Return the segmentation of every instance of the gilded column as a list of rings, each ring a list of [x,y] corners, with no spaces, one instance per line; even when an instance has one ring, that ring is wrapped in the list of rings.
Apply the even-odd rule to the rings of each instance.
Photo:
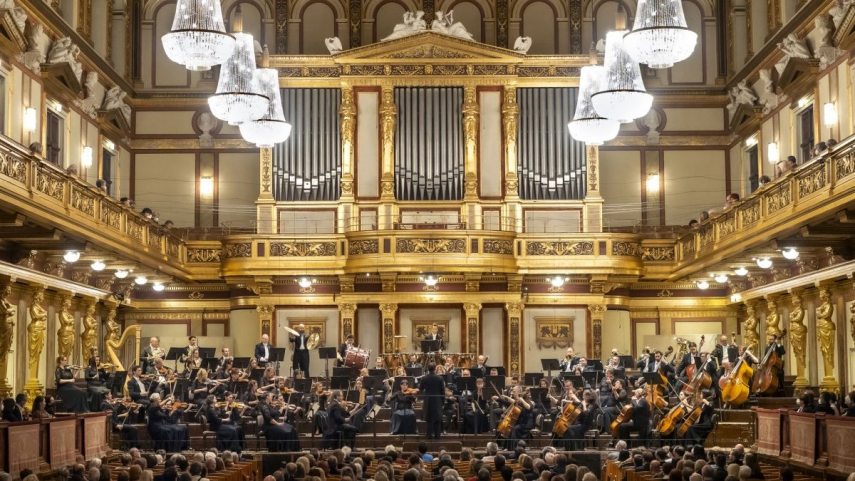
[[[381,304],[380,307],[381,315],[382,337],[382,343],[383,353],[393,353],[398,352],[398,348],[395,337],[395,322],[396,312],[398,307],[397,304]]]
[[[390,201],[394,200],[394,188],[395,134],[397,113],[394,98],[394,91],[393,87],[382,87],[381,102],[379,107],[379,111],[381,124],[381,162],[382,166],[381,183],[381,200]]]
[[[505,306],[508,318],[508,329],[506,338],[508,357],[508,376],[521,376],[523,372],[522,339],[522,313],[524,307],[522,303],[507,303]]]
[[[796,378],[794,382],[794,387],[799,390],[807,387],[808,381],[805,375],[806,363],[807,333],[808,329],[804,322],[806,312],[802,305],[801,291],[797,290],[791,290],[791,310],[789,314],[788,327],[791,348],[796,359]]]
[[[71,311],[72,297],[70,293],[61,293],[59,296],[59,305],[57,313],[57,321],[58,325],[57,336],[57,355],[62,356],[67,358],[70,364],[73,364],[73,359],[75,334],[74,317]]]
[[[12,395],[14,390],[8,383],[8,361],[14,341],[14,331],[17,315],[17,308],[10,300],[12,292],[11,281],[6,280],[0,288],[0,397],[8,397]]]
[[[340,320],[340,342],[342,342],[350,335],[355,335],[355,316],[357,308],[356,304],[342,303],[344,304],[339,304]]]
[[[505,85],[504,90],[502,109],[502,115],[503,131],[506,163],[505,164],[505,197],[509,200],[518,198],[517,161],[517,133],[518,127],[519,107],[517,101],[516,85]]]
[[[287,34],[288,14],[289,4],[288,0],[276,0],[275,6],[276,24],[276,50],[278,54],[287,54]]]
[[[602,325],[607,307],[605,304],[592,304],[588,306],[590,312],[591,318],[592,348],[592,359],[602,359]]]
[[[464,100],[462,108],[464,136],[464,142],[465,200],[474,201],[478,200],[478,145],[477,140],[478,136],[479,114],[479,110],[477,100],[477,92],[474,85],[464,87]]]
[[[39,379],[39,370],[42,351],[46,343],[47,323],[48,312],[44,306],[45,288],[37,285],[32,287],[32,294],[30,306],[28,310],[29,318],[27,329],[27,351],[28,357],[27,368],[27,380],[24,389],[30,402],[38,395],[42,393],[44,388]]]
[[[586,145],[586,195],[584,199],[584,214],[583,219],[585,232],[601,232],[603,228],[602,215],[604,201],[600,193],[599,170],[599,150],[597,145]]]
[[[480,354],[479,336],[480,328],[480,312],[482,305],[478,303],[464,303],[464,309],[466,317],[466,330],[464,352],[477,355]]]
[[[837,392],[839,389],[839,384],[834,375],[835,361],[835,348],[836,326],[833,319],[834,311],[834,306],[831,300],[831,294],[829,286],[819,288],[819,304],[816,309],[816,332],[823,364],[823,377],[820,386],[822,391],[832,391]]]
[[[781,21],[780,8],[781,10],[780,0],[768,0],[767,3],[767,40],[773,36],[781,26]]]
[[[340,118],[340,126],[342,157],[341,200],[352,202],[353,198],[354,146],[355,146],[356,116],[357,110],[354,98],[354,90],[349,86],[343,86],[341,90],[342,92],[342,98],[339,112]]]
[[[275,201],[272,188],[272,148],[266,147],[262,147],[260,150],[259,160],[260,164],[259,173],[259,196],[256,203],[257,209],[257,227],[258,233],[273,233],[277,232],[276,223]]]
[[[256,308],[258,317],[260,336],[266,334],[272,337],[272,326],[274,309],[272,305],[258,305]]]

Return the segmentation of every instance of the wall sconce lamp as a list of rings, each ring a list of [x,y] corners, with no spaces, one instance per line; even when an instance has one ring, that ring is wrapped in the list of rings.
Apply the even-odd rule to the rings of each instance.
[[[767,158],[770,163],[776,163],[780,160],[780,156],[777,142],[770,142],[767,146]]]
[[[32,132],[36,130],[37,124],[37,117],[38,111],[33,107],[28,107],[24,109],[23,120],[23,126],[24,130],[28,132]]]
[[[659,191],[660,183],[660,175],[657,173],[649,173],[646,182],[646,191],[649,193],[655,193]]]
[[[825,126],[829,129],[837,125],[838,119],[838,115],[835,103],[831,102],[828,102],[823,105],[823,122]]]
[[[92,147],[88,146],[84,146],[81,151],[81,164],[83,168],[88,168],[92,167],[93,163],[93,151]]]
[[[200,195],[204,197],[209,198],[213,196],[214,188],[214,184],[213,177],[209,176],[204,176],[200,178],[199,187]]]

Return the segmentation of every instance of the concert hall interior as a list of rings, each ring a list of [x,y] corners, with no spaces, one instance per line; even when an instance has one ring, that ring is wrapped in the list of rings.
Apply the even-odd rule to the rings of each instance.
[[[854,480],[855,366],[855,0],[0,0],[0,479],[35,481],[640,481]]]

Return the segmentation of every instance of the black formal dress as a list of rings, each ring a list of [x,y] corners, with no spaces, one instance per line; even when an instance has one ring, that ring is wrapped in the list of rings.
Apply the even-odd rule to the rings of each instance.
[[[279,421],[279,412],[265,402],[258,404],[257,413],[262,416],[263,424],[261,429],[267,440],[267,446],[269,451],[274,452],[293,452],[301,450],[298,435],[294,428],[286,422],[274,423],[274,421]]]
[[[302,371],[306,377],[308,377],[309,369],[309,351],[306,346],[308,341],[308,336],[304,333],[298,336],[290,335],[289,339],[293,346],[293,352],[292,365],[293,369]]]
[[[581,413],[574,423],[567,430],[564,434],[563,438],[559,444],[564,450],[584,450],[584,437],[586,432],[594,428],[598,407],[595,403],[591,403]]]
[[[187,426],[176,424],[173,417],[158,405],[150,405],[147,410],[148,419],[147,424],[148,431],[150,436],[154,442],[155,449],[163,449],[169,452],[178,452],[186,448],[187,444]]]
[[[474,394],[469,391],[464,391],[461,400],[461,409],[463,413],[463,433],[468,434],[477,434],[489,431],[489,421],[487,415],[489,411],[487,399],[483,395],[478,395],[477,390]]]
[[[57,368],[55,372],[55,377],[57,385],[57,395],[62,401],[62,410],[66,412],[84,413],[89,411],[86,391],[75,386],[73,382],[69,383],[60,383],[60,380],[74,380],[73,372],[68,368]]]
[[[535,419],[534,413],[532,409],[525,409],[521,402],[516,404],[522,410],[511,430],[510,436],[499,440],[499,445],[505,449],[512,450],[516,447],[519,440],[528,439],[531,437],[531,431],[534,427]],[[502,404],[507,407],[510,406],[510,402],[501,397]],[[501,423],[501,417],[498,422]]]
[[[703,445],[706,439],[713,429],[712,418],[715,412],[714,408],[711,405],[705,404],[703,405],[700,419],[688,429],[683,439],[683,443],[688,446],[699,445]]]
[[[331,403],[327,412],[327,422],[323,434],[323,448],[327,449],[338,448],[344,445],[354,447],[355,436],[358,431],[354,425],[348,422],[348,414],[339,402],[335,401]]]
[[[442,416],[444,400],[445,383],[442,378],[434,373],[429,373],[420,380],[419,389],[420,393],[423,397],[423,408],[428,439],[432,439],[439,438],[442,432]]]
[[[226,450],[234,451],[239,453],[243,450],[244,440],[243,432],[240,426],[228,422],[224,422],[220,415],[219,410],[212,405],[208,405],[205,410],[205,415],[209,430],[216,432],[217,445],[217,449],[221,451]]]
[[[416,417],[413,409],[414,397],[411,395],[407,395],[398,390],[390,399],[389,404],[393,411],[391,418],[391,434],[395,435],[414,434],[417,432],[416,427]]]
[[[99,410],[109,412],[112,425],[112,429],[120,434],[121,442],[121,449],[126,451],[134,447],[141,448],[137,427],[132,425],[125,421],[125,417],[134,415],[123,405],[118,403],[113,405],[105,400],[101,404]]]
[[[100,410],[104,396],[110,391],[106,386],[109,376],[106,370],[100,369],[90,366],[85,369],[85,377],[87,384],[87,389],[90,399],[89,404],[91,412]]]

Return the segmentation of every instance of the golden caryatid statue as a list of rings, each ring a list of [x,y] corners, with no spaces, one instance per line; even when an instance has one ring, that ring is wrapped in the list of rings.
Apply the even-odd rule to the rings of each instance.
[[[86,309],[82,320],[83,328],[81,336],[81,344],[82,348],[81,353],[83,364],[87,363],[91,355],[97,351],[97,320],[95,317],[96,303],[93,301],[86,304]]]
[[[5,283],[0,289],[0,394],[5,396],[11,394],[11,388],[8,384],[7,374],[8,358],[13,344],[15,323],[17,312],[16,307],[8,300],[12,292],[12,288],[10,283]]]
[[[819,297],[820,303],[816,310],[816,328],[820,349],[822,355],[824,368],[824,376],[822,382],[822,387],[826,388],[829,384],[833,386],[836,382],[834,375],[835,335],[836,327],[832,319],[834,311],[834,307],[830,300],[830,293],[828,289],[824,288],[819,290]]]
[[[792,297],[792,309],[789,315],[789,321],[788,328],[792,349],[796,359],[796,379],[794,385],[798,388],[802,388],[807,386],[807,380],[805,377],[807,334],[807,327],[804,323],[805,312],[799,295],[795,294]]]
[[[28,375],[31,380],[37,380],[39,375],[39,369],[41,354],[45,344],[48,312],[43,305],[45,292],[44,288],[38,287],[33,291],[32,301],[29,309],[30,321],[27,327],[28,361]]]
[[[121,348],[130,337],[134,335],[135,343],[135,352],[132,359],[139,359],[140,353],[140,337],[141,327],[138,325],[130,326],[120,335],[121,328],[120,324],[116,321],[117,310],[111,306],[107,308],[106,318],[105,351],[111,363],[116,370],[122,371],[126,370],[124,365],[119,356],[119,352]]]
[[[849,321],[850,323],[850,335],[853,341],[854,344],[855,342],[855,302],[853,302],[852,304],[851,302],[849,309],[851,316]]]
[[[71,360],[74,350],[75,329],[74,328],[74,317],[71,311],[72,300],[70,296],[62,296],[58,316],[58,321],[59,325],[57,333],[57,337],[58,355]]]
[[[747,316],[743,323],[743,335],[745,347],[748,350],[756,353],[759,349],[759,321],[756,316],[756,312],[754,304],[746,304],[746,310]]]
[[[768,338],[773,335],[777,338],[780,338],[782,334],[782,330],[780,328],[780,324],[779,315],[777,309],[777,304],[775,300],[771,298],[767,300],[767,308],[768,312],[765,321],[765,329],[766,337]]]

